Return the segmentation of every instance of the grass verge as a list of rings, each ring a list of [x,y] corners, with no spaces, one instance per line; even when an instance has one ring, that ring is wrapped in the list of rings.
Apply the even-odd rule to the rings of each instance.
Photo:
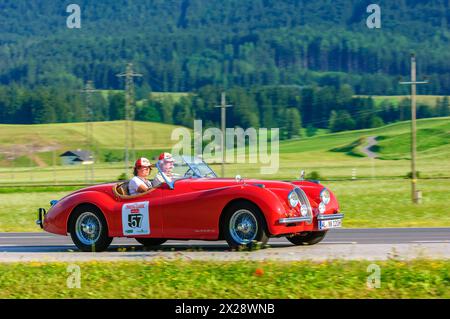
[[[68,288],[68,283],[73,283],[74,275],[66,263],[40,263],[0,264],[0,298],[171,298],[288,298],[292,299],[303,298],[450,298],[450,260],[422,260],[404,261],[392,260],[374,263],[380,268],[380,288],[369,288],[367,282],[374,273],[371,265],[375,262],[363,261],[329,261],[320,263],[308,262],[262,262],[244,261],[236,262],[166,261],[161,260],[149,262],[109,263],[90,262],[77,264],[80,271],[80,288]]]

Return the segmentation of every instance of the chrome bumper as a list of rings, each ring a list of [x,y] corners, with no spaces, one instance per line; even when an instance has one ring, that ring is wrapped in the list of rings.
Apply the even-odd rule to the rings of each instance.
[[[310,217],[293,217],[289,218],[283,218],[279,219],[279,223],[284,224],[292,223],[307,222],[311,222],[311,221]]]
[[[281,224],[296,223],[303,222],[311,222],[311,221],[310,217],[292,217],[290,218],[282,218],[277,221]],[[344,218],[344,214],[336,214],[322,215],[321,214],[317,215],[317,220],[329,220],[342,219]]]
[[[336,214],[320,215],[320,213],[317,217],[318,220],[329,220],[342,219],[344,218],[344,214]]]
[[[42,230],[44,226],[43,225],[43,221],[47,212],[46,211],[44,208],[39,208],[38,211],[38,219],[36,220],[36,224],[40,226],[41,228]]]

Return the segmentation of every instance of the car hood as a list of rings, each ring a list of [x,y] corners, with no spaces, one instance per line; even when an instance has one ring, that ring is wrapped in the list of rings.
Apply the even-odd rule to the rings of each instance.
[[[291,191],[296,187],[300,188],[306,193],[310,200],[312,199],[315,203],[320,203],[320,193],[324,186],[320,184],[307,181],[278,181],[254,179],[243,179],[239,181],[231,178],[200,178],[198,179],[193,179],[185,180],[185,182],[189,183],[190,188],[194,190],[203,190],[228,187],[239,185],[251,185],[267,189],[284,198]]]
[[[246,179],[238,180],[231,178],[199,178],[197,179],[191,179],[187,180],[189,183],[192,189],[201,190],[206,189],[227,187],[231,186],[240,185],[251,185],[271,189],[288,190],[292,190],[295,186],[302,188],[309,189],[324,188],[317,184],[305,181],[300,182],[280,181],[267,180],[255,179]]]

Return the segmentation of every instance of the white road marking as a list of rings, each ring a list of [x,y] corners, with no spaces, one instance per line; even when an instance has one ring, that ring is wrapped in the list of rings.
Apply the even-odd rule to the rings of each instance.
[[[354,242],[353,240],[352,242],[346,241],[348,242],[342,241],[324,241],[320,244],[358,244],[358,242]]]
[[[64,244],[60,245],[44,246],[43,245],[29,246],[18,245],[8,244],[0,244],[0,250],[5,247],[9,247],[24,248],[24,249],[27,248],[33,249],[38,248],[50,248],[67,247],[75,247],[75,245],[73,244]]]
[[[0,237],[0,239],[33,239],[50,238],[57,238],[59,237],[51,236],[10,236],[6,237]]]
[[[450,240],[424,240],[422,241],[411,241],[414,243],[450,243]]]

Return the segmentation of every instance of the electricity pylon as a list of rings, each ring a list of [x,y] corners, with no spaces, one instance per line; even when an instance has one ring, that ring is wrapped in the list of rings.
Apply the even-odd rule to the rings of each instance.
[[[94,115],[92,104],[92,93],[99,91],[94,88],[93,81],[87,81],[85,87],[82,91],[85,95],[85,99],[86,107],[85,111],[86,133],[86,140],[87,150],[91,152],[93,164],[85,165],[85,175],[86,183],[92,183],[94,180],[94,170],[95,156],[93,132],[93,113]]]
[[[136,73],[133,70],[133,64],[129,63],[126,68],[126,72],[117,74],[118,77],[125,77],[125,89],[126,93],[125,110],[125,174],[128,175],[129,165],[129,160],[130,156],[129,152],[131,147],[132,158],[135,158],[134,126],[135,114],[134,87],[134,77],[142,77],[142,74]]]

